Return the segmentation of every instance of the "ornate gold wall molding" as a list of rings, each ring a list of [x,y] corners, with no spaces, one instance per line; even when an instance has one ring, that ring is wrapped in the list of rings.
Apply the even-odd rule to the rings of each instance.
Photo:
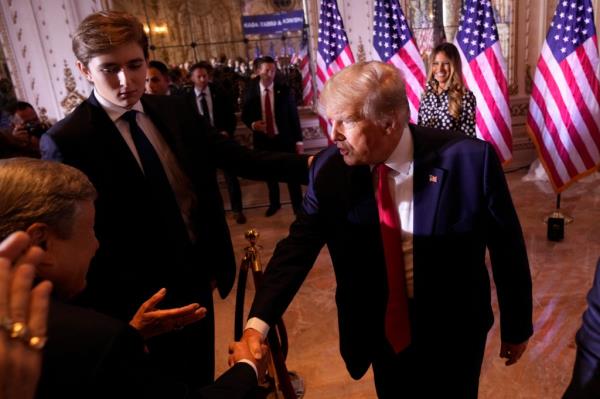
[[[511,103],[509,106],[512,118],[513,117],[526,116],[528,111],[528,106],[529,106],[528,102],[523,102],[519,103]]]
[[[71,69],[68,65],[66,58],[64,61],[64,78],[66,93],[60,104],[66,114],[68,114],[74,110],[81,102],[85,100],[85,96],[77,91],[77,85]]]

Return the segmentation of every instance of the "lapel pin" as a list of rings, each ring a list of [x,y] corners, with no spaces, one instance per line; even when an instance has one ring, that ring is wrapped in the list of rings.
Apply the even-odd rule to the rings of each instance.
[[[437,183],[438,181],[438,177],[434,175],[431,175],[430,173],[429,178],[429,182],[433,183]]]

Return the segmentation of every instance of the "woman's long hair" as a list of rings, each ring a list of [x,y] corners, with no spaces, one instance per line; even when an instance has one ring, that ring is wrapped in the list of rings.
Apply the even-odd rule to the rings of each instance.
[[[433,63],[437,54],[443,52],[450,61],[450,75],[447,84],[448,95],[449,99],[448,110],[449,114],[456,119],[458,119],[460,115],[462,104],[462,99],[466,89],[462,79],[462,67],[460,55],[456,47],[451,43],[444,42],[435,47],[431,54],[430,59],[428,80],[432,88],[437,91],[438,87],[438,83],[433,74]]]

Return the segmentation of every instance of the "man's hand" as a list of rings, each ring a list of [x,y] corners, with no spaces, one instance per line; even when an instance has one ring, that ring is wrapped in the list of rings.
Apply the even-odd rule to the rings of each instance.
[[[240,342],[246,344],[250,352],[257,361],[263,358],[263,351],[264,341],[261,333],[256,330],[251,328],[247,328],[244,332]]]
[[[266,133],[266,121],[260,120],[253,122],[251,125],[252,130],[261,132]]]
[[[501,343],[500,357],[508,359],[505,363],[506,367],[516,363],[519,360],[526,349],[528,343],[528,339],[524,342],[519,344],[515,344],[504,342]]]
[[[44,252],[39,248],[30,246],[29,236],[21,231],[11,235],[0,243],[0,319],[1,323],[0,328],[0,398],[33,398],[41,371],[42,349],[46,340],[48,307],[52,283],[45,281],[32,288],[35,274],[35,267],[41,260]]]
[[[143,338],[146,339],[177,329],[181,329],[187,325],[198,321],[205,317],[207,312],[206,308],[202,307],[198,304],[194,303],[178,308],[165,309],[157,310],[156,307],[165,297],[167,289],[163,288],[142,304],[129,324],[139,331]]]
[[[258,380],[261,381],[266,373],[268,361],[268,346],[261,344],[261,359],[256,359],[245,342],[234,342],[229,345],[228,365],[231,367],[241,360],[246,360],[252,362],[256,366],[258,374]]]

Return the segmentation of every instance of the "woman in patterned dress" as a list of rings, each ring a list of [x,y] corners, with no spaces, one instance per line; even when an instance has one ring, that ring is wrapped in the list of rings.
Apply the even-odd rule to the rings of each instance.
[[[464,86],[462,78],[461,59],[457,49],[452,43],[442,43],[433,50],[430,60],[428,82],[422,96],[418,116],[418,124],[423,126],[461,132],[475,138],[475,118],[476,100],[474,94]]]

